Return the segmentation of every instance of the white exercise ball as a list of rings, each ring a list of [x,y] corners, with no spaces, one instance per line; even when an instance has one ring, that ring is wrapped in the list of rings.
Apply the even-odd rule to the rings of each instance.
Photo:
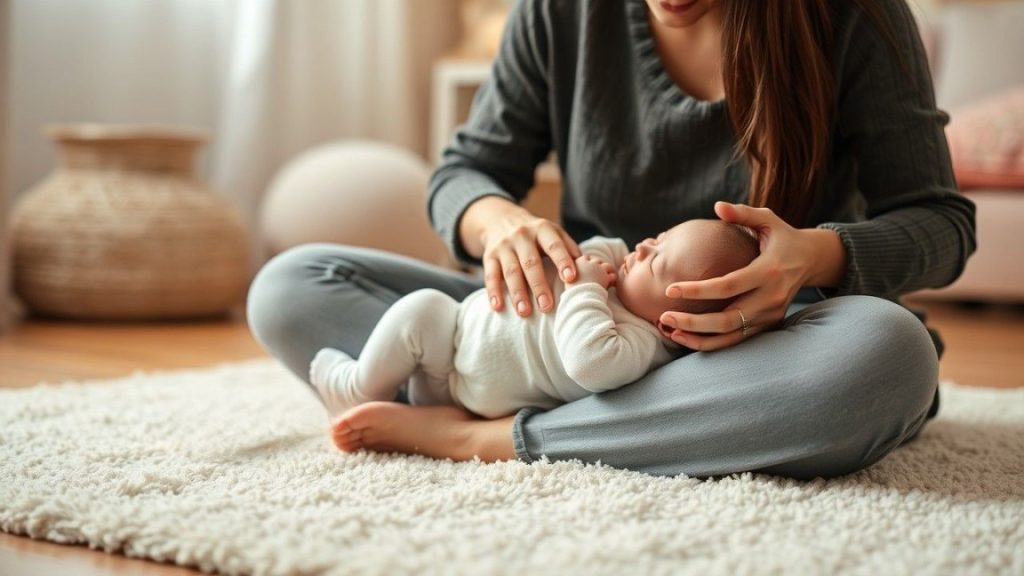
[[[373,141],[344,141],[319,146],[305,151],[285,165],[273,179],[265,196],[261,211],[261,232],[268,248],[275,254],[294,246],[311,242],[328,242],[376,248],[409,256],[434,264],[450,265],[446,248],[429,224],[426,205],[427,185],[431,170],[421,158],[400,147]]]

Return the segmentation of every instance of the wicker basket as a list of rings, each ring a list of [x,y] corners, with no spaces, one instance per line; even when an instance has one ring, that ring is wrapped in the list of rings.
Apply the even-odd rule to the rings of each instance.
[[[242,220],[227,201],[210,192],[193,174],[194,155],[206,138],[200,132],[143,126],[64,125],[47,127],[47,134],[60,146],[59,168],[25,195],[12,213],[14,290],[32,313],[44,316],[84,319],[165,319],[207,316],[223,313],[242,300],[249,280],[247,231]]]

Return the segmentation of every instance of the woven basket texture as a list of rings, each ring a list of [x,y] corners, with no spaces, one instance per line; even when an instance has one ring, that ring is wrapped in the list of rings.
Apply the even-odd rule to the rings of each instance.
[[[60,149],[60,162],[55,171],[25,194],[12,213],[14,290],[32,313],[43,316],[82,319],[176,319],[224,314],[243,299],[249,278],[248,237],[245,224],[231,204],[213,192],[192,174],[195,154],[204,139],[198,135],[168,130],[62,126],[48,130]]]

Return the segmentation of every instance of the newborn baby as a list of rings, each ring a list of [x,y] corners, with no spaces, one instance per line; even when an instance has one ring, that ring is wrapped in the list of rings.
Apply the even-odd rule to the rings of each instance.
[[[668,329],[659,325],[659,317],[667,310],[701,313],[722,310],[730,301],[687,301],[665,297],[665,290],[671,283],[717,277],[748,265],[758,254],[757,240],[744,228],[716,220],[690,220],[639,244],[630,253],[623,240],[595,237],[580,244],[583,255],[576,260],[577,280],[569,285],[561,281],[551,261],[545,261],[545,270],[556,304],[555,312],[522,318],[509,311],[495,312],[490,306],[485,288],[472,293],[461,303],[437,290],[423,289],[408,294],[388,309],[372,332],[358,360],[330,347],[320,350],[310,364],[310,379],[333,419],[352,406],[375,400],[393,400],[399,387],[408,381],[409,402],[414,405],[455,404],[486,418],[502,417],[527,406],[548,408],[592,394],[624,386],[673,359],[680,347],[667,337]]]

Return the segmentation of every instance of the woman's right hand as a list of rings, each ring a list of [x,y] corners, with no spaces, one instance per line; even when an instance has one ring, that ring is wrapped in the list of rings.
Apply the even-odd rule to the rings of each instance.
[[[500,196],[488,196],[476,201],[467,208],[460,222],[460,237],[467,252],[482,259],[486,289],[492,309],[499,312],[504,309],[504,292],[508,290],[513,307],[522,318],[532,315],[534,300],[542,311],[549,312],[554,308],[553,294],[544,273],[543,256],[549,257],[556,266],[562,279],[567,282],[574,281],[577,273],[574,260],[582,254],[576,242],[556,223],[534,215],[524,208]]]

